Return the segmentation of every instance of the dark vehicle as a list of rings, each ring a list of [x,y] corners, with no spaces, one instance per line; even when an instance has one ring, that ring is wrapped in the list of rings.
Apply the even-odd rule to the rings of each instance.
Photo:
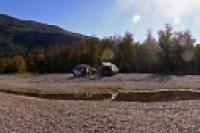
[[[97,70],[94,68],[86,64],[80,64],[76,66],[75,66],[72,71],[75,78],[76,77],[83,77],[89,75],[95,74]]]
[[[104,76],[111,76],[116,75],[119,71],[118,67],[116,65],[109,62],[106,62],[102,63],[101,75]]]

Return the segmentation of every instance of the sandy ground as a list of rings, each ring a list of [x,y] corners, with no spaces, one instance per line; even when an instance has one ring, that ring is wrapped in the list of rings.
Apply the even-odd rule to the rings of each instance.
[[[50,133],[70,132],[74,133],[85,132],[135,132],[148,133],[163,132],[176,133],[178,132],[183,133],[196,133],[200,132],[200,101],[188,101],[153,103],[119,102],[103,101],[100,102],[96,101],[91,102],[83,101],[62,101],[46,100],[3,94],[0,93],[0,132],[16,132],[25,133],[29,132]]]
[[[110,100],[96,101],[75,101],[53,100],[41,99],[22,96],[18,96],[11,94],[6,94],[0,93],[0,132],[14,132],[25,133],[29,132],[48,133],[62,133],[70,132],[68,133],[93,132],[116,132],[153,133],[157,132],[162,133],[178,133],[176,132],[185,133],[200,133],[200,100],[192,101],[193,100],[184,101],[162,102],[143,103],[139,102],[114,102]],[[124,91],[156,91],[162,89],[191,89],[196,91],[200,91],[200,76],[167,76],[143,74],[133,74],[127,75],[121,74],[114,77],[102,78],[89,78],[73,79],[71,74],[54,74],[50,75],[46,75],[22,77],[11,75],[0,75],[0,89],[12,89],[21,90],[28,89],[30,90],[41,89],[43,93],[54,93],[75,92],[84,91],[84,86],[92,85],[101,85],[106,86],[111,85],[124,87]]]

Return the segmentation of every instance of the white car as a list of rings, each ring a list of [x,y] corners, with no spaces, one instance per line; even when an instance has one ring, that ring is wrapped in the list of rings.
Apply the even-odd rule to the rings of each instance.
[[[101,72],[102,76],[112,76],[118,73],[119,71],[119,69],[116,65],[109,62],[103,62],[102,64],[102,68]]]

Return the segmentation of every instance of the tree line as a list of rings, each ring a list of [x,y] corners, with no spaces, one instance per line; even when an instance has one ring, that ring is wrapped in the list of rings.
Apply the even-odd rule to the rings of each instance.
[[[73,67],[78,64],[88,64],[96,68],[100,68],[102,62],[108,61],[116,64],[119,68],[122,73],[156,73],[179,74],[200,74],[200,45],[195,45],[195,40],[189,31],[174,31],[172,26],[170,24],[166,24],[165,29],[158,31],[158,39],[155,39],[150,31],[148,31],[146,39],[141,43],[135,41],[133,35],[128,32],[123,36],[117,36],[107,37],[101,40],[97,39],[89,39],[83,38],[78,42],[76,42],[72,45],[66,45],[58,46],[50,45],[48,48],[40,47],[29,49],[22,48],[14,46],[14,49],[11,44],[12,53],[7,56],[0,56],[0,73],[20,73],[24,72],[41,73],[63,73],[70,72]]]

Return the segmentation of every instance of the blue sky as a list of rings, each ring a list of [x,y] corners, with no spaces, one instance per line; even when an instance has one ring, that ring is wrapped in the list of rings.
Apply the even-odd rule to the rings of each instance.
[[[40,21],[45,23],[58,25],[68,30],[81,33],[88,35],[95,35],[99,37],[107,36],[112,35],[122,35],[125,31],[129,31],[134,34],[135,38],[140,41],[144,39],[146,35],[148,29],[151,29],[155,35],[157,35],[157,31],[163,28],[165,23],[171,23],[176,30],[191,30],[193,35],[199,42],[200,38],[200,0],[1,0],[0,9],[0,13],[5,13],[17,17],[24,19],[28,19]]]

